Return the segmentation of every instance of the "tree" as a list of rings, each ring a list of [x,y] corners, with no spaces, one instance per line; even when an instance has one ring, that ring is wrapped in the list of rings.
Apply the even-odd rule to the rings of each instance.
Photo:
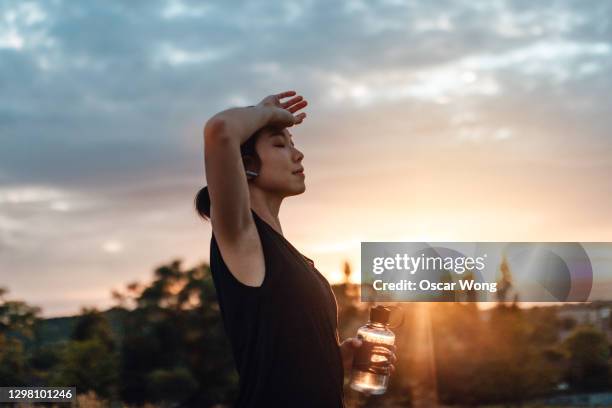
[[[29,376],[29,370],[27,366],[27,360],[24,351],[24,342],[32,338],[34,332],[34,328],[40,312],[39,308],[30,306],[24,302],[20,301],[8,301],[5,297],[8,290],[4,288],[0,288],[0,386],[21,385],[27,385]]]
[[[91,391],[104,398],[114,398],[118,395],[117,386],[119,363],[119,359],[109,323],[105,316],[95,309],[83,309],[71,335],[71,340],[61,347],[60,360],[49,381],[53,386],[76,386],[79,393]]]
[[[52,374],[49,381],[51,386],[76,386],[79,393],[85,393],[91,391],[104,398],[114,398],[116,394],[118,371],[118,359],[99,338],[80,341],[71,341],[64,346],[61,353],[60,362]]]
[[[434,337],[436,353],[436,364],[440,397],[445,403],[454,404],[460,403],[473,404],[511,402],[519,402],[543,395],[553,390],[558,380],[558,363],[546,353],[543,346],[534,340],[537,326],[528,318],[526,312],[515,307],[500,304],[489,312],[490,318],[486,321],[482,321],[474,305],[448,304],[437,305],[434,317]],[[546,338],[552,337],[546,333]]]
[[[110,325],[106,317],[95,308],[83,308],[71,335],[71,339],[75,341],[82,341],[94,339],[99,339],[107,348],[110,352],[115,349],[115,343]]]
[[[215,403],[233,401],[238,387],[238,380],[229,343],[225,335],[215,288],[209,266],[202,264],[187,270],[182,269],[180,259],[156,268],[153,281],[148,285],[130,284],[125,294],[115,293],[115,298],[125,304],[129,302],[136,305],[124,322],[126,334],[121,349],[122,358],[121,373],[121,393],[123,401],[136,404],[147,402],[183,402],[191,406],[209,406]],[[150,387],[151,381],[157,384],[153,393]]]
[[[182,367],[175,367],[171,369],[157,369],[147,375],[148,394],[153,401],[164,402],[181,401],[187,396],[193,394],[198,388],[198,382],[193,376],[189,369]]]
[[[608,360],[610,357],[610,347],[607,341],[605,334],[593,327],[586,326],[576,328],[572,334],[565,340],[564,344],[569,354],[569,366],[567,374],[568,381],[576,390],[587,391],[604,390],[609,385],[610,379],[610,369],[608,365]]]

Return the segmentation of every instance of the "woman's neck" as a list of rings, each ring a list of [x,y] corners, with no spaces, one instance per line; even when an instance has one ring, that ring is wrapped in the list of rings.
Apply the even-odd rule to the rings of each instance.
[[[251,189],[250,191],[251,207],[257,214],[261,218],[265,221],[280,234],[283,235],[282,228],[278,216],[282,199],[277,197],[263,194],[261,190]]]

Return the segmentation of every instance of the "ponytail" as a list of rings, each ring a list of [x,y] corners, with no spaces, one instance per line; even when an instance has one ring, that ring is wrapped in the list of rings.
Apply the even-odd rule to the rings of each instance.
[[[194,202],[195,208],[198,213],[203,219],[208,221],[210,218],[210,198],[207,186],[199,190],[195,198]]]

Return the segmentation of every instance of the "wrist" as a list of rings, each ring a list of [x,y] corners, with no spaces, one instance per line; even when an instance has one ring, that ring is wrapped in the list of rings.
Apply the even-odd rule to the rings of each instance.
[[[261,122],[263,127],[264,126],[266,125],[273,119],[274,115],[274,109],[268,106],[264,105],[256,105],[252,107],[252,108],[256,110],[259,114],[262,119]]]

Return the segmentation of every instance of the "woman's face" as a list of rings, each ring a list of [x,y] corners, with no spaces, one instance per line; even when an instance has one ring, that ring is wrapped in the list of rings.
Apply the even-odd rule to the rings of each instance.
[[[261,161],[261,165],[258,176],[254,180],[256,185],[266,190],[277,194],[283,197],[301,194],[305,191],[305,175],[303,171],[302,160],[304,156],[293,144],[292,137],[287,128],[279,129],[271,128],[267,128],[262,130],[256,142],[255,147]]]

